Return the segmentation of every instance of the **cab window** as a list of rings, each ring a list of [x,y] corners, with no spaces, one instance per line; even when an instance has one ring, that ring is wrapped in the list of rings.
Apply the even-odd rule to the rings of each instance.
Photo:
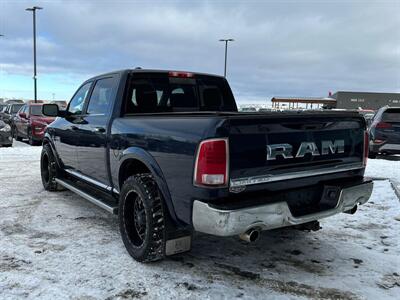
[[[115,95],[116,88],[118,81],[115,77],[108,77],[110,78],[99,79],[96,83],[90,98],[87,110],[87,113],[92,115],[96,114],[105,115],[109,114],[111,107],[112,102]]]
[[[70,115],[78,115],[82,114],[83,109],[85,100],[89,92],[92,83],[90,82],[89,82],[85,84],[79,89],[71,100],[69,104],[68,111]]]

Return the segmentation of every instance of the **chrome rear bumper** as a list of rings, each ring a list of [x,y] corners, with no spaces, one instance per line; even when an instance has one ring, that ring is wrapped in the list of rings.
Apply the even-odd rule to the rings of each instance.
[[[339,199],[335,208],[299,217],[294,217],[291,212],[286,202],[278,202],[254,207],[231,210],[222,210],[211,207],[209,204],[196,200],[193,202],[193,214],[192,219],[194,228],[196,231],[210,234],[218,236],[230,236],[240,234],[252,228],[256,227],[262,230],[268,230],[283,227],[301,224],[317,220],[350,210],[357,205],[366,203],[371,196],[373,185],[373,181],[368,181],[361,184],[344,188],[340,192]]]

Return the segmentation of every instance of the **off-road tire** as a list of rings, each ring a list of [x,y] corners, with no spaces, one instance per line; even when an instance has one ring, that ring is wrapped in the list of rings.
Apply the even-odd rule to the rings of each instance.
[[[42,150],[40,164],[41,176],[43,187],[48,191],[58,191],[63,189],[55,180],[59,171],[56,161],[51,148],[49,144],[44,144]]]
[[[119,205],[119,224],[121,236],[124,244],[129,254],[136,260],[140,262],[151,262],[163,259],[165,255],[166,234],[165,225],[165,212],[164,203],[156,183],[151,174],[144,173],[132,176],[125,180],[121,190]],[[145,212],[145,222],[141,216],[142,225],[141,230],[145,225],[145,233],[142,232],[142,239],[136,224],[137,219],[136,208],[141,201],[142,204],[141,213]]]

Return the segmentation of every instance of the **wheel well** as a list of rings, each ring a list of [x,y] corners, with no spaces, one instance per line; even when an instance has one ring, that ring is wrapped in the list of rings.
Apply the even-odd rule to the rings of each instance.
[[[119,173],[119,187],[122,187],[122,185],[127,178],[131,176],[136,174],[147,173],[151,173],[151,172],[147,166],[142,162],[136,159],[130,159],[126,161],[125,161],[120,168]]]

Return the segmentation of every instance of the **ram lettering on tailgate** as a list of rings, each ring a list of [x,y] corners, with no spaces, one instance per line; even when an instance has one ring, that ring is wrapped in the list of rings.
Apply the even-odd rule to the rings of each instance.
[[[301,142],[300,146],[294,156],[293,147],[292,145],[287,143],[283,144],[275,144],[267,145],[267,160],[275,160],[278,155],[285,159],[294,158],[299,158],[303,157],[308,153],[314,156],[325,155],[339,153],[344,153],[344,140],[338,140],[332,141],[329,140],[321,142],[321,150],[320,152],[315,142]]]

